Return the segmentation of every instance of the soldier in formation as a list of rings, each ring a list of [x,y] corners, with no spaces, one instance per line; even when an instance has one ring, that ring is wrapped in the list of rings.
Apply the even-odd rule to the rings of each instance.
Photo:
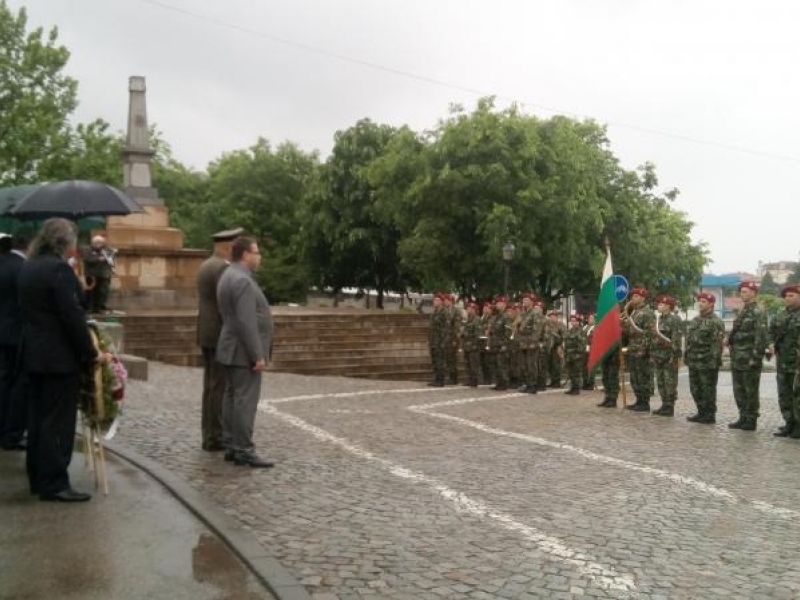
[[[595,389],[596,369],[592,369],[592,373],[588,371],[588,363],[589,351],[593,340],[595,324],[595,317],[594,313],[588,313],[586,317],[586,322],[583,327],[584,334],[587,339],[584,366],[583,389],[591,391]]]
[[[431,359],[433,370],[433,379],[428,385],[438,387],[444,386],[446,363],[446,353],[450,335],[449,330],[450,326],[448,313],[445,309],[444,302],[442,294],[436,293],[433,299],[433,310],[431,314],[429,330],[428,334]]]
[[[522,304],[522,311],[517,333],[523,371],[523,385],[519,388],[520,392],[536,394],[539,365],[539,358],[545,325],[543,316],[540,311],[534,310],[535,297],[532,293],[523,295]]]
[[[574,314],[569,317],[569,326],[564,335],[563,341],[565,360],[565,365],[570,385],[569,389],[565,393],[569,395],[579,395],[581,387],[583,371],[585,367],[586,353],[586,337],[583,331],[579,315]]]
[[[441,293],[445,310],[447,317],[447,338],[445,348],[445,371],[450,385],[456,385],[458,381],[458,375],[457,371],[458,361],[458,344],[460,333],[460,328],[462,321],[461,313],[454,304],[455,300],[454,296],[449,293]]]
[[[727,341],[730,350],[733,388],[734,396],[739,412],[739,418],[727,426],[731,428],[752,431],[756,430],[760,406],[759,395],[760,379],[767,342],[767,323],[765,311],[757,305],[758,284],[750,281],[739,284],[739,292],[743,305],[734,322]]]
[[[481,362],[482,382],[485,384],[494,384],[494,358],[489,348],[487,334],[491,320],[493,316],[493,310],[491,302],[488,301],[483,304],[480,320],[483,334],[482,337],[482,344],[480,358]]]
[[[650,412],[650,399],[653,394],[653,374],[651,358],[653,327],[655,319],[653,311],[645,304],[649,292],[644,288],[632,288],[631,293],[631,298],[626,306],[623,322],[623,344],[627,349],[626,355],[631,385],[636,399],[635,403],[627,408],[637,412]]]
[[[786,306],[780,310],[769,326],[768,345],[768,355],[775,356],[777,369],[776,373],[779,407],[785,423],[773,434],[777,437],[787,437],[800,438],[800,424],[795,404],[795,400],[800,390],[796,390],[796,383],[798,352],[797,348],[800,341],[800,285],[787,285],[780,291]]]
[[[478,309],[478,305],[474,302],[468,302],[466,309],[467,315],[461,331],[461,344],[467,371],[467,385],[471,387],[477,387],[479,381],[481,352],[485,344],[485,339],[483,325],[480,318],[477,313]]]
[[[715,295],[708,293],[701,293],[697,295],[699,314],[688,324],[686,334],[686,345],[684,359],[689,371],[690,392],[696,405],[697,413],[688,417],[687,421],[705,424],[715,424],[718,374],[721,366],[725,329],[723,322],[714,311]]]
[[[653,415],[666,416],[673,416],[675,403],[677,399],[678,373],[680,360],[682,353],[683,323],[679,316],[674,313],[676,299],[668,295],[661,295],[656,298],[656,318],[653,324],[653,334],[652,356],[658,392],[662,403],[660,408],[653,411]]]
[[[507,297],[498,295],[495,300],[495,310],[489,324],[488,333],[488,345],[495,360],[495,385],[492,389],[500,391],[507,390],[509,385],[509,344],[512,326],[510,317],[506,313]]]
[[[564,352],[563,343],[566,332],[566,328],[560,319],[560,312],[553,310],[548,313],[548,318],[546,331],[548,350],[548,357],[549,387],[560,388],[562,384],[563,366]]]

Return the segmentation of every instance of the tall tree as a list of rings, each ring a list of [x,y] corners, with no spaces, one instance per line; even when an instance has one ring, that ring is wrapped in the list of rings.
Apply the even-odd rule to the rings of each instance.
[[[112,134],[108,123],[100,119],[87,124],[79,124],[74,127],[67,125],[63,133],[54,139],[55,150],[49,155],[42,158],[38,165],[37,174],[38,181],[55,181],[71,179],[80,179],[100,181],[114,186],[122,184],[122,170],[120,160],[120,154],[123,144],[121,134]]]
[[[335,133],[332,153],[320,172],[320,176],[307,199],[302,220],[305,254],[320,287],[332,287],[335,292],[347,286],[377,290],[377,308],[382,308],[385,291],[404,291],[408,283],[399,269],[397,250],[400,233],[387,213],[385,203],[393,199],[385,195],[386,188],[379,190],[376,182],[370,179],[370,169],[374,162],[382,156],[393,139],[402,133],[387,125],[379,125],[365,118],[349,129]]]
[[[15,15],[4,0],[0,0],[0,185],[13,185],[38,181],[37,171],[42,160],[51,155],[63,144],[68,116],[76,106],[77,81],[62,73],[70,55],[66,48],[57,44],[58,33],[56,27],[46,33],[41,27],[27,32],[27,14],[23,7]]]

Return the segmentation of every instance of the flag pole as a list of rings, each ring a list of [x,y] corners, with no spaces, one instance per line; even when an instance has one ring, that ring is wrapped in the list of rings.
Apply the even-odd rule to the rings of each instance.
[[[619,345],[619,382],[622,398],[622,409],[624,410],[627,406],[627,393],[625,383],[625,371],[626,367],[625,354],[625,349],[622,345],[621,339]],[[605,242],[607,255],[610,254],[611,245],[608,236],[605,236]]]

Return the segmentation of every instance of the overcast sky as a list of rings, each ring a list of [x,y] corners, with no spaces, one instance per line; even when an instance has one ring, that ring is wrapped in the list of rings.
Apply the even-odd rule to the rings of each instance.
[[[755,271],[759,261],[797,260],[800,243],[798,196],[800,188],[800,84],[798,77],[800,1],[779,0],[374,0],[6,0],[13,10],[26,6],[31,26],[59,26],[60,41],[73,52],[67,71],[79,81],[78,122],[101,117],[122,131],[127,117],[127,82],[130,75],[146,76],[149,120],[160,128],[178,160],[201,170],[223,152],[248,147],[261,135],[275,144],[288,140],[327,156],[335,133],[362,118],[420,130],[433,127],[454,101],[471,109],[480,95],[496,95],[502,107],[515,100],[525,111],[546,118],[558,113],[608,124],[612,150],[629,169],[648,161],[655,163],[662,189],[677,187],[682,192],[675,205],[695,223],[694,239],[709,244],[710,272]]]

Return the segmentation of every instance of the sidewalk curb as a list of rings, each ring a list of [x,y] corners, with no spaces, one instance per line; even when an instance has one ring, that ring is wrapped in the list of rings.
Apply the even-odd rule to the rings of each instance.
[[[182,504],[227,544],[238,557],[275,596],[279,600],[312,600],[305,587],[259,544],[254,535],[244,531],[236,521],[214,506],[197,491],[158,463],[137,453],[126,446],[111,442],[105,442],[104,447],[118,457],[140,469],[162,485]]]

